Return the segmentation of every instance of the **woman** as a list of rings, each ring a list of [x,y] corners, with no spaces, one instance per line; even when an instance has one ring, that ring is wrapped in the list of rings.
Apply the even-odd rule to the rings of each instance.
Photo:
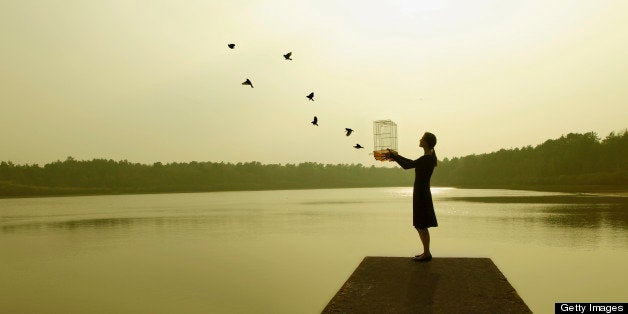
[[[434,169],[437,165],[437,160],[434,148],[436,144],[436,137],[433,133],[426,132],[420,140],[419,147],[423,147],[424,155],[414,161],[401,156],[395,150],[388,150],[387,158],[394,160],[404,169],[415,168],[415,178],[413,194],[413,224],[419,234],[423,247],[424,251],[421,255],[416,255],[413,259],[417,261],[428,261],[432,259],[429,247],[430,242],[429,227],[437,227],[437,222],[434,210],[430,189],[430,179]]]

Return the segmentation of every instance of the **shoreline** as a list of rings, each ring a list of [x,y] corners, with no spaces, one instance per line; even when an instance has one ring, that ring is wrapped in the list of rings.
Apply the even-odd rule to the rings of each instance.
[[[550,192],[558,192],[582,194],[621,194],[628,195],[628,186],[620,185],[520,185],[498,186],[486,185],[488,186],[474,186],[461,185],[457,186],[450,186],[453,187],[467,189],[497,189],[520,190]]]
[[[320,187],[278,188],[258,188],[199,190],[175,191],[151,191],[142,192],[138,191],[134,192],[115,192],[111,191],[100,193],[60,193],[44,194],[22,195],[0,195],[0,199],[35,198],[60,197],[95,196],[114,195],[138,195],[161,194],[203,193],[214,192],[232,192],[257,191],[305,190],[334,189],[365,188],[374,188],[397,187],[409,188],[413,186],[402,186],[392,185],[390,186],[354,186]],[[481,189],[492,189],[515,190],[531,191],[554,192],[595,195],[600,195],[624,197],[628,197],[628,186],[614,185],[550,185],[544,186],[540,185],[530,186],[517,185],[503,186],[470,186],[464,185],[460,186],[443,186],[439,185],[430,187],[435,188]]]

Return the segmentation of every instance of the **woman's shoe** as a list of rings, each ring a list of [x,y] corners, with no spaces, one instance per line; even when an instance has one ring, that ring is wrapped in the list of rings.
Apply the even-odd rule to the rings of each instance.
[[[431,260],[432,258],[432,256],[430,255],[424,256],[426,255],[422,254],[421,255],[413,257],[412,259],[415,261],[423,262],[427,262]]]

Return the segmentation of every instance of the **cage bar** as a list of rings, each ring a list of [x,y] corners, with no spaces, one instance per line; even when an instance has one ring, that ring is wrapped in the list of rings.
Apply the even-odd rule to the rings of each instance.
[[[374,142],[374,149],[373,153],[376,160],[381,160],[379,161],[387,160],[385,156],[389,149],[397,151],[397,124],[391,120],[378,120],[373,122]]]

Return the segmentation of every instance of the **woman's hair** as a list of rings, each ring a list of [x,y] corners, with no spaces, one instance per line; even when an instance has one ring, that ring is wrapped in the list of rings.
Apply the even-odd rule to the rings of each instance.
[[[437,165],[437,157],[434,148],[437,142],[436,136],[433,134],[429,132],[425,132],[423,136],[423,137],[430,149],[433,149],[434,163],[435,168]]]

